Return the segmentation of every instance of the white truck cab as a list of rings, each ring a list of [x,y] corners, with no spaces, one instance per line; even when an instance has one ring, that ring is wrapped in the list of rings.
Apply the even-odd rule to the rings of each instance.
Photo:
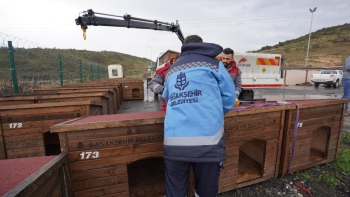
[[[342,70],[323,70],[319,73],[321,74],[313,74],[311,78],[311,82],[313,82],[315,86],[315,87],[319,87],[320,84],[323,84],[329,87],[332,86],[335,88],[337,88],[341,83],[343,72]]]
[[[123,70],[122,65],[118,64],[112,64],[114,65],[109,65],[108,68],[108,74],[109,78],[121,78],[125,75],[123,75]]]

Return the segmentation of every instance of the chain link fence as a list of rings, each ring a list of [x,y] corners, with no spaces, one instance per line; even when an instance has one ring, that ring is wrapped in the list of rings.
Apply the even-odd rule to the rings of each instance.
[[[36,88],[59,86],[69,83],[73,83],[108,78],[108,70],[106,66],[97,65],[96,63],[83,61],[77,58],[77,51],[73,49],[66,49],[62,50],[47,48],[39,44],[28,41],[23,39],[10,36],[0,32],[0,95],[4,95],[16,93],[26,93]]]

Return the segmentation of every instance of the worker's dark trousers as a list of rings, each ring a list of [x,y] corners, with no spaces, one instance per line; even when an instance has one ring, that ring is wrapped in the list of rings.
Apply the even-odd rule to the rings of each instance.
[[[220,170],[219,162],[199,163],[184,162],[165,160],[164,167],[165,167],[166,185],[166,197],[184,197],[186,196],[188,184],[190,167],[193,166],[193,168],[195,179],[195,191],[197,196],[202,197],[216,197],[218,193],[218,189]]]

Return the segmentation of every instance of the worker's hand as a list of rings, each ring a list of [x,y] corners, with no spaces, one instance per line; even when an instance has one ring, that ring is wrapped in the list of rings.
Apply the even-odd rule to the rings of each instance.
[[[239,106],[240,102],[238,98],[236,98],[234,106]]]
[[[240,92],[236,90],[235,92],[236,94],[236,98],[239,98]]]

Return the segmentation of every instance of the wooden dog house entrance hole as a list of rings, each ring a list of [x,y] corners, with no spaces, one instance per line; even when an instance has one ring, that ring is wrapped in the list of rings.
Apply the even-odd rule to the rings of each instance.
[[[144,197],[165,196],[165,177],[163,163],[164,165],[164,159],[161,157],[157,158],[150,158],[136,161],[127,165],[128,176],[129,188],[129,197]]]
[[[132,98],[141,98],[140,91],[141,90],[137,88],[133,88],[135,89],[132,89]]]
[[[238,170],[237,183],[239,183],[244,182],[256,179],[262,177],[263,173],[265,157],[266,147],[266,141],[257,139],[256,139],[249,141],[239,147],[239,153]]]
[[[44,142],[45,152],[45,156],[55,155],[59,155],[61,152],[59,137],[58,133],[54,133],[46,132],[44,133],[43,134]]]
[[[321,161],[327,158],[328,153],[328,149],[329,145],[331,128],[329,127],[324,126],[317,129],[312,133],[311,145],[310,149],[309,162],[316,162]]]

